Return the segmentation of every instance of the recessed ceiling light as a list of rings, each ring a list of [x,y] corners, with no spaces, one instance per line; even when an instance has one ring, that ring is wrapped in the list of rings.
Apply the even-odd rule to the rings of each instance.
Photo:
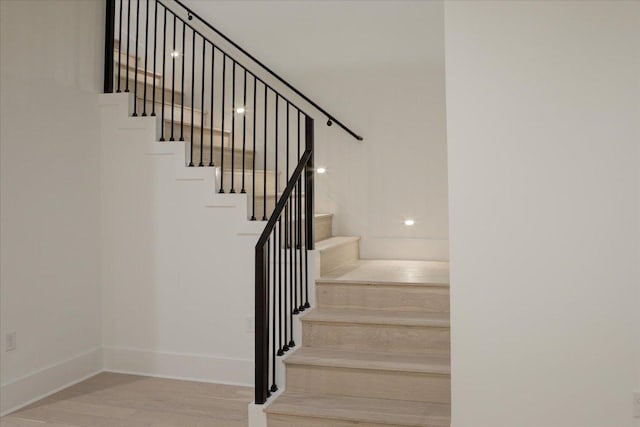
[[[407,226],[413,226],[415,223],[416,222],[412,219],[405,219],[404,221],[404,225]]]
[[[322,167],[318,167],[316,170],[316,171],[318,174],[322,174],[326,173],[326,168]]]
[[[245,109],[244,107],[238,107],[235,109],[236,113],[240,114],[244,114],[246,110]]]
[[[174,59],[179,57],[180,55],[180,53],[176,50],[175,50],[171,52],[170,55]]]

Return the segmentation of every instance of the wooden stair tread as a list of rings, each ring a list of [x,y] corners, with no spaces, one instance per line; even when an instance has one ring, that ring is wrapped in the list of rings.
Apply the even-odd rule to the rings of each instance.
[[[327,284],[338,283],[347,283],[369,285],[404,285],[427,286],[449,286],[449,262],[431,261],[391,260],[358,260],[340,267],[326,274],[318,279],[317,283]]]
[[[429,312],[406,312],[377,310],[349,309],[316,308],[300,318],[304,322],[340,323],[355,324],[390,325],[403,326],[432,327],[439,327],[446,328],[450,327],[450,318],[449,313]]]
[[[129,61],[128,65],[129,69],[136,70],[141,73],[145,73],[143,58],[139,56],[137,58],[138,66],[136,69],[136,59],[135,52],[130,52],[129,54],[124,50],[120,51],[116,44],[114,48],[114,67],[119,65],[120,67],[125,68],[127,67],[126,58],[129,57]],[[158,69],[154,74],[153,69],[153,63],[148,60],[146,73],[154,78],[161,78],[162,74],[158,72]],[[121,59],[119,60],[119,55]]]
[[[314,213],[314,218],[322,219],[323,218],[329,218],[333,217],[333,213]],[[303,218],[306,216],[302,215],[302,219]]]
[[[408,401],[340,396],[302,393],[284,392],[277,400],[266,409],[267,414],[273,414],[343,420],[357,422],[386,424],[396,426],[446,427],[450,426],[450,405]]]
[[[315,247],[316,250],[321,252],[338,246],[350,243],[355,241],[359,241],[361,237],[355,236],[335,236],[327,239],[316,242]]]
[[[162,99],[156,96],[155,100],[155,104],[164,105],[170,107],[172,106],[171,99],[165,99],[163,104]],[[143,101],[145,100],[144,96],[144,92],[137,91],[136,95],[136,99]],[[201,116],[202,110],[194,106],[193,110],[195,115]],[[154,102],[153,94],[147,93],[146,100],[148,102]],[[174,102],[172,107],[179,109],[181,106],[181,104]],[[191,106],[184,105],[184,111],[188,110],[191,111]],[[208,115],[208,111],[204,109],[204,115],[206,116]],[[191,114],[189,111],[189,116]]]
[[[411,354],[355,351],[314,347],[301,347],[284,360],[286,364],[308,365],[329,367],[394,371],[450,375],[450,359],[448,354]]]
[[[200,126],[198,123],[194,123],[193,126],[194,129],[199,129],[201,128],[207,131],[213,130],[214,134],[218,134],[218,135],[222,132],[221,129],[217,128],[212,129],[209,125],[205,123],[204,126]],[[180,117],[174,116],[173,123],[174,125],[179,126],[180,124]],[[165,115],[164,120],[165,123],[171,123],[172,121],[170,115]],[[185,129],[190,127],[192,125],[189,123],[184,123]],[[231,135],[231,131],[225,129],[224,134]],[[180,108],[180,104],[174,104],[174,108]],[[185,110],[188,109],[190,110],[190,107],[185,106]],[[198,111],[195,108],[194,111]],[[241,143],[240,146],[241,149]]]
[[[224,147],[225,151],[234,151],[239,154],[242,153],[242,147],[238,147],[232,148],[231,144],[225,144]],[[211,146],[210,141],[204,141],[203,145],[204,149],[208,151]],[[213,148],[217,150],[220,150],[222,146],[220,145],[219,141],[214,141]],[[194,142],[194,149],[200,149],[200,143],[199,139]],[[247,148],[244,150],[248,157],[253,154],[253,150]],[[245,166],[245,172],[248,176],[253,169]],[[167,141],[161,142],[184,142],[188,146],[190,143],[190,141]],[[199,155],[194,157],[194,162],[199,161]],[[234,170],[242,172],[242,168],[235,168]],[[230,159],[226,159],[225,164],[230,163]],[[229,170],[229,168],[225,167],[225,172]],[[205,157],[203,160],[207,161],[209,159]],[[260,169],[255,169],[257,173]],[[185,129],[187,126],[185,123]],[[166,140],[166,134],[165,137]],[[175,140],[175,134],[174,137]]]

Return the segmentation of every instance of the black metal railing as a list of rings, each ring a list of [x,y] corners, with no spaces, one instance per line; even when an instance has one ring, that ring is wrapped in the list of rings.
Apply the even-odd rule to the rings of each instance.
[[[276,359],[296,344],[293,339],[293,316],[309,307],[308,284],[308,250],[313,249],[313,156],[314,120],[301,106],[327,118],[327,125],[335,123],[359,141],[361,137],[249,53],[177,0],[106,0],[106,24],[104,78],[104,93],[129,92],[134,96],[132,116],[155,116],[160,122],[160,141],[184,143],[187,167],[217,167],[217,191],[221,193],[247,193],[250,219],[268,221],[256,248],[256,404],[264,403],[270,391],[276,389]]]
[[[272,393],[278,390],[277,379],[277,359],[296,346],[294,339],[294,316],[309,308],[308,251],[314,248],[313,225],[313,119],[306,117],[305,124],[305,150],[255,247],[255,312],[256,320],[255,343],[255,404],[263,404]]]
[[[188,167],[219,167],[218,186],[219,193],[249,193],[252,220],[258,219],[267,220],[269,213],[275,205],[282,182],[286,182],[289,176],[282,176],[282,163],[298,161],[293,150],[289,150],[290,158],[284,159],[285,146],[296,142],[295,128],[284,126],[285,117],[307,116],[304,110],[262,78],[247,68],[191,24],[193,17],[188,11],[182,14],[169,7],[170,0],[108,0],[107,29],[108,34],[105,52],[105,92],[131,92],[134,98],[133,116],[160,116],[160,141],[184,141]],[[257,156],[262,162],[255,162]]]

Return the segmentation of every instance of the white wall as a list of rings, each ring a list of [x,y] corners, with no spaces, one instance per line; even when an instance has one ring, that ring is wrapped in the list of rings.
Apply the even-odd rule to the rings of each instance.
[[[100,369],[99,234],[98,108],[97,93],[101,90],[103,15],[103,3],[99,1],[23,1],[3,0],[0,4],[0,130],[1,234],[0,280],[1,284],[0,319],[0,413],[15,406]],[[5,337],[10,332],[17,333],[17,349],[7,353]]]
[[[253,315],[253,248],[256,242],[259,223],[247,223],[246,195],[215,194],[214,168],[186,168],[184,143],[159,143],[156,128],[159,117],[131,118],[126,94],[110,94],[101,96],[101,208],[102,212],[101,231],[104,366],[106,370],[251,385],[253,381],[253,337],[248,324]]]
[[[445,5],[448,141],[450,197],[453,427],[623,427],[640,426],[640,419],[632,419],[631,391],[640,388],[640,223],[640,3],[617,1],[586,2],[456,1]]]
[[[362,235],[361,253],[364,258],[384,258],[447,259],[448,246],[443,17],[443,3],[439,1],[423,2],[401,1],[349,2],[304,1],[212,1],[190,0],[186,4],[297,87],[365,137],[364,143],[359,143],[335,126],[327,128],[323,117],[316,113],[316,164],[328,168],[328,173],[317,178],[317,210],[335,213],[335,233]],[[417,225],[408,229],[402,224],[406,216],[414,218]]]

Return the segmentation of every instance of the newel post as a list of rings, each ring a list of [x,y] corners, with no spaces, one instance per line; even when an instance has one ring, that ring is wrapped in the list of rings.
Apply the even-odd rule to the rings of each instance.
[[[314,244],[314,171],[314,119],[306,115],[305,124],[305,150],[312,152],[305,169],[305,196],[306,236],[305,234],[307,250],[314,250]]]

